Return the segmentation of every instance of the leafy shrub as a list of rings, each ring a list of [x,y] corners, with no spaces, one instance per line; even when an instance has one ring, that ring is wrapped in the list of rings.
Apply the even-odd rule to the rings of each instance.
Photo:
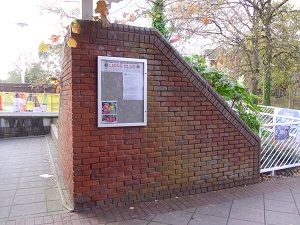
[[[198,55],[191,55],[184,58],[191,64],[195,70],[201,74],[224,99],[225,101],[230,102],[231,108],[233,108],[244,122],[258,135],[260,124],[258,116],[260,109],[254,102],[256,96],[252,94],[244,87],[243,82],[243,77],[241,77],[237,80],[232,81],[228,79],[228,75],[226,72],[222,71],[212,68],[207,67],[205,63],[205,59]]]

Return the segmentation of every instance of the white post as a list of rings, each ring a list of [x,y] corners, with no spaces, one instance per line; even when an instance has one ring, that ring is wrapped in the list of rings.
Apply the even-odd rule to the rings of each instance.
[[[92,20],[93,18],[93,0],[81,0],[82,9],[81,12],[81,16],[83,20]]]
[[[275,176],[275,170],[272,170],[271,172],[271,176]]]

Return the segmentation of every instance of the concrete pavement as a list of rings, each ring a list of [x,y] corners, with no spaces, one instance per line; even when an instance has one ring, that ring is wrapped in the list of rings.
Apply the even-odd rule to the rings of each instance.
[[[293,177],[267,181],[254,185],[189,196],[177,197],[172,199],[160,200],[121,207],[108,207],[82,212],[70,212],[63,208],[58,190],[57,179],[53,178],[54,173],[49,155],[49,150],[54,151],[47,143],[46,137],[37,137],[33,138],[25,138],[0,140],[0,224],[74,224],[129,225],[235,225],[300,225],[300,177]]]
[[[0,140],[0,221],[5,220],[32,215],[47,215],[53,212],[56,213],[66,212],[62,206],[56,182],[54,178],[49,159],[48,149],[46,140],[43,136],[38,138],[21,138]]]

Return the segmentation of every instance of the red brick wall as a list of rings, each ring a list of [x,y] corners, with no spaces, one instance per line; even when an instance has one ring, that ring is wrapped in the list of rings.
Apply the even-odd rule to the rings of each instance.
[[[85,21],[81,21],[82,30],[80,35],[72,34],[78,43],[78,47],[66,52],[65,64],[69,65],[71,57],[71,75],[68,67],[63,73],[61,109],[60,122],[63,127],[60,131],[61,138],[62,158],[73,159],[74,181],[74,188],[67,177],[69,191],[74,196],[75,205],[77,209],[102,205],[119,205],[148,200],[153,200],[216,190],[257,182],[259,178],[259,139],[249,129],[220,98],[203,78],[196,74],[192,69],[162,37],[157,31],[142,28],[118,25],[114,25],[108,29],[104,28],[98,23]],[[97,56],[130,57],[148,59],[148,127],[104,128],[97,128]],[[69,166],[64,162],[65,176],[71,172]],[[69,138],[73,134],[73,143]],[[73,84],[70,91],[69,83]]]
[[[72,124],[74,118],[72,114],[72,79],[72,62],[71,49],[65,48],[64,56],[63,60],[61,81],[62,87],[60,99],[60,104],[59,127],[58,142],[59,156],[60,166],[62,170],[63,177],[71,199],[71,203],[73,200],[74,189],[73,172],[73,135]]]

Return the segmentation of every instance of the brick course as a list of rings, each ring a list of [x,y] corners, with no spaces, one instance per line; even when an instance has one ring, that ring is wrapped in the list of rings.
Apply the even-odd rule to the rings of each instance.
[[[74,201],[75,208],[79,209],[105,205],[121,205],[211,191],[258,182],[259,178],[259,140],[216,93],[206,81],[194,71],[157,31],[150,29],[112,24],[111,28],[102,28],[100,23],[89,21],[80,21],[82,30],[80,35],[72,34],[78,43],[76,48],[70,49],[66,46],[62,79],[62,86],[60,120],[60,160],[68,190]],[[148,123],[147,127],[97,128],[97,56],[131,57],[148,59]]]

